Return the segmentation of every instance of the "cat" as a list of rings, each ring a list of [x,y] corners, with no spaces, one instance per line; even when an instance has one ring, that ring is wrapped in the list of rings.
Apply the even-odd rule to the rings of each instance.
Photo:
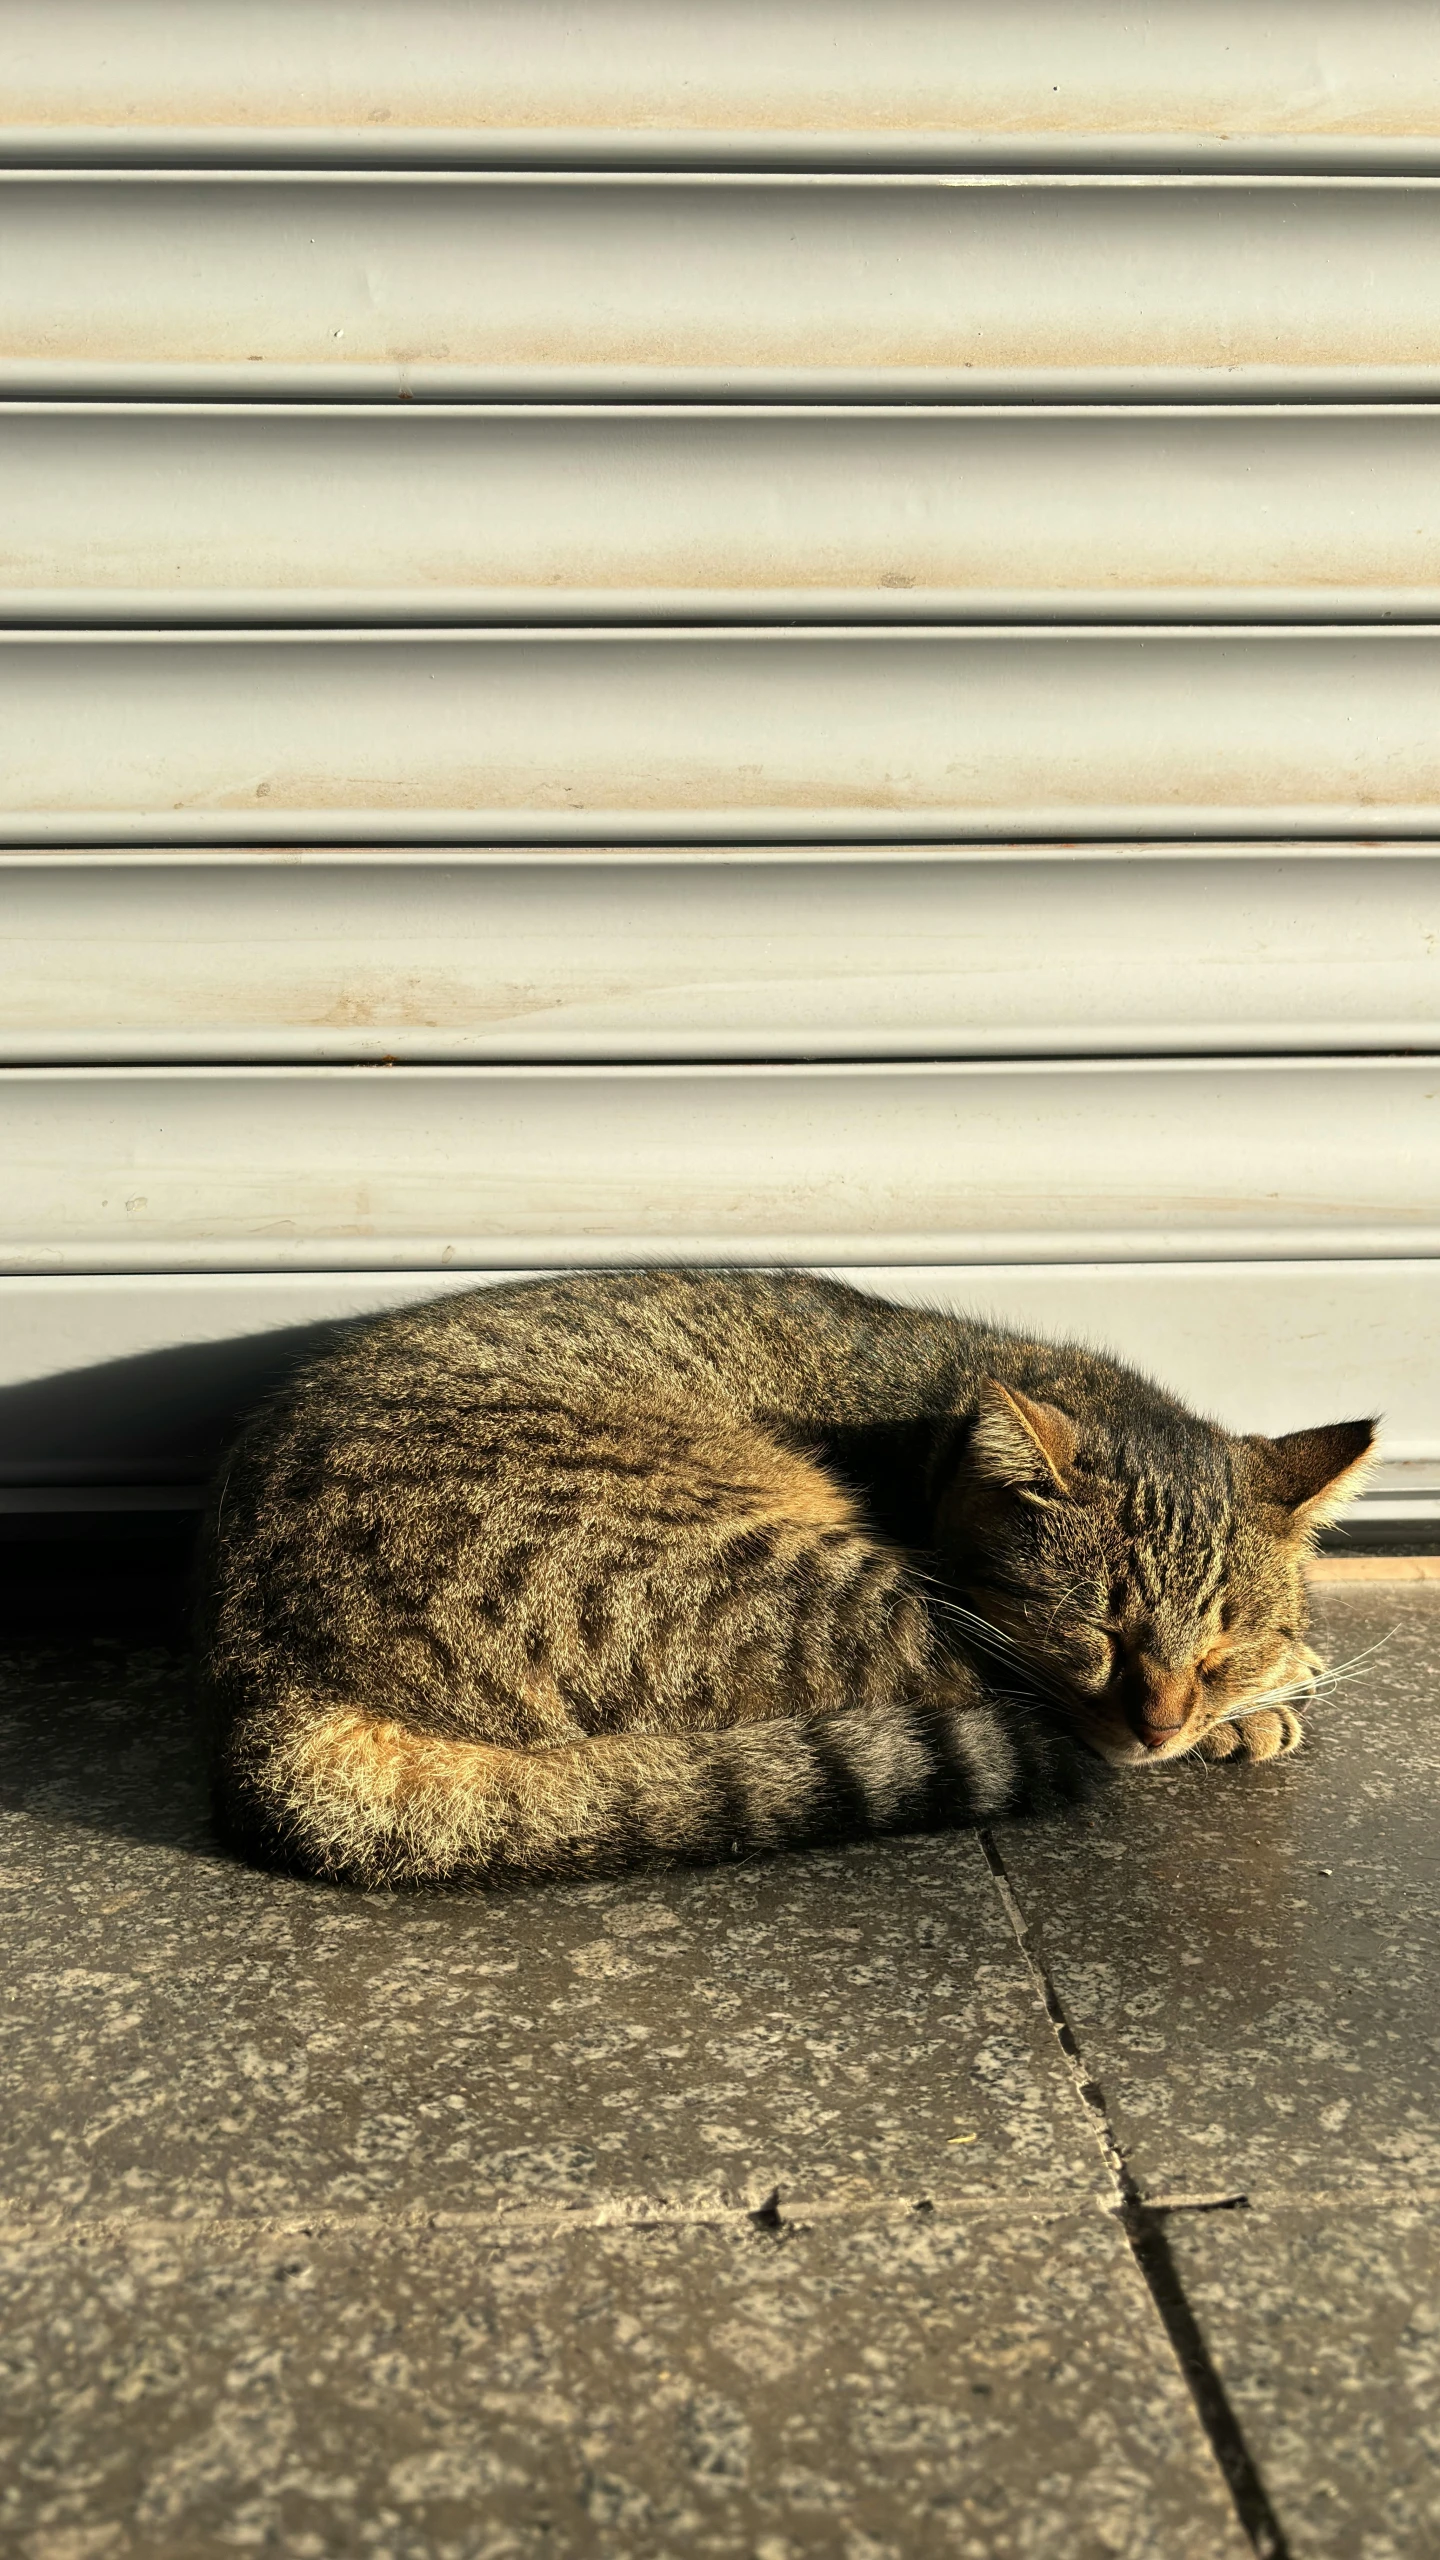
[[[602,1873],[645,1859],[690,1861],[994,1816],[1046,1797],[1092,1752],[1118,1766],[1152,1766],[1193,1750],[1211,1759],[1264,1760],[1294,1748],[1320,1662],[1305,1640],[1304,1562],[1314,1529],[1356,1489],[1375,1441],[1369,1420],[1268,1438],[1233,1436],[1107,1355],[905,1306],[808,1274],[655,1269],[484,1287],[346,1328],[255,1414],[219,1473],[205,1540],[197,1666],[215,1741],[217,1818],[228,1842],[258,1861],[368,1888]]]

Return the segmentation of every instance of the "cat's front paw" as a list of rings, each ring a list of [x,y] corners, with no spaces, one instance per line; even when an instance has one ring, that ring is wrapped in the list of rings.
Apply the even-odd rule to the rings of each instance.
[[[1256,1710],[1252,1715],[1212,1725],[1201,1737],[1196,1747],[1201,1756],[1214,1761],[1237,1760],[1262,1762],[1294,1751],[1304,1737],[1300,1718],[1288,1705]]]
[[[1203,1756],[1214,1761],[1248,1760],[1257,1762],[1284,1756],[1295,1750],[1303,1739],[1303,1727],[1295,1705],[1277,1702],[1271,1706],[1258,1706],[1253,1713],[1214,1724],[1204,1733],[1196,1747]],[[1279,1670],[1270,1673],[1270,1687],[1284,1691],[1301,1706],[1309,1706],[1316,1693],[1316,1675],[1324,1670],[1323,1658],[1306,1643],[1297,1642]]]

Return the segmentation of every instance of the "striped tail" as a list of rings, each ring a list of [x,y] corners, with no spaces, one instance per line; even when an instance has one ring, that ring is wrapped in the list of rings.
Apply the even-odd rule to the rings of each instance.
[[[669,1735],[616,1734],[556,1748],[521,1749],[441,1735],[355,1707],[276,1719],[265,1736],[234,1729],[222,1763],[218,1796],[221,1826],[238,1849],[269,1864],[366,1887],[605,1873],[647,1862],[704,1863],[751,1852],[990,1818],[1075,1791],[1073,1753],[1019,1709],[1002,1709],[967,1688],[962,1695]]]

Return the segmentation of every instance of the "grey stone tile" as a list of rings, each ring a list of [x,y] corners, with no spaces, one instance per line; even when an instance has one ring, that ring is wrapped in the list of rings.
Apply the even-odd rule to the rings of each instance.
[[[780,2229],[556,2230],[499,2246],[477,2233],[362,2231],[277,2234],[173,2225],[3,2244],[9,2315],[1,2357],[5,2544],[28,2560],[142,2560],[206,2549],[263,2547],[302,2560],[354,2552],[385,2560],[640,2560],[652,2553],[783,2560],[818,2551],[865,2560],[1241,2560],[1246,2549],[1121,2237],[1107,2215],[1045,2221],[912,2215]]]
[[[251,1872],[222,1855],[208,1839],[204,1784],[174,1662],[99,1650],[6,1665],[0,1690],[6,1804],[0,1847],[0,1926],[10,1998],[11,2103],[0,2127],[0,2192],[31,2207],[125,2204],[157,2215],[418,2204],[429,2210],[530,2199],[760,2200],[774,2185],[810,2198],[1103,2193],[1100,2164],[972,1837],[896,1842],[740,1867],[494,1896],[375,1898]]]
[[[1340,2212],[1269,2210],[1167,2216],[1173,2256],[1297,2560],[1411,2560],[1440,2549],[1440,2235],[1434,2206],[1390,2209],[1354,2207]]]
[[[1289,1762],[1238,1772],[1189,1763],[1120,1783],[1083,1812],[1050,1827],[1008,1826],[998,1837],[1009,1875],[1141,2186],[1150,2192],[1386,2190],[1414,2179],[1440,2181],[1440,2044],[1434,2003],[1440,1948],[1440,1588],[1369,1585],[1324,1594],[1322,1642],[1334,1661],[1388,1637],[1365,1677],[1313,1713],[1304,1750]]]

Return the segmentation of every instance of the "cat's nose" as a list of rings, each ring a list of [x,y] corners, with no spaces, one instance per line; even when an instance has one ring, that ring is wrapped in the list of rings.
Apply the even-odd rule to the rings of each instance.
[[[1138,1728],[1137,1737],[1147,1750],[1157,1751],[1174,1740],[1177,1734],[1182,1730],[1185,1719],[1181,1718],[1171,1724],[1160,1726],[1142,1720]]]
[[[1131,1721],[1138,1738],[1147,1749],[1156,1750],[1173,1741],[1188,1721],[1194,1703],[1195,1685],[1193,1673],[1176,1673],[1143,1654],[1136,1663],[1139,1691]]]

